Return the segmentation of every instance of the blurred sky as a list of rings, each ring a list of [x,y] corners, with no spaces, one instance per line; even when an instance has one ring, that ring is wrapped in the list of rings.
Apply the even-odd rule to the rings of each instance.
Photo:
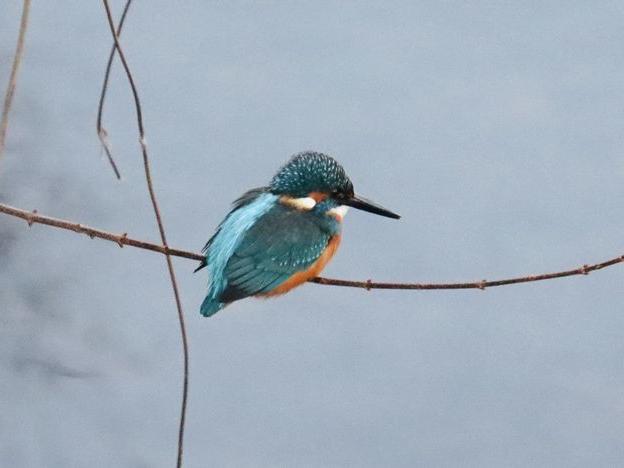
[[[398,222],[354,211],[347,216],[342,248],[325,274],[343,278],[413,281],[479,280],[565,269],[623,254],[624,6],[619,2],[207,2],[135,2],[122,39],[142,97],[155,182],[171,245],[199,251],[235,198],[250,187],[264,185],[293,152],[310,149],[327,152],[344,164],[359,192],[404,215]],[[242,300],[209,320],[198,315],[207,280],[204,272],[193,275],[194,262],[175,259],[191,342],[191,381],[185,460],[187,467],[407,467],[624,466],[624,323],[621,266],[581,277],[478,291],[366,291],[309,285],[275,301]],[[0,465],[16,467],[168,467],[174,465],[182,365],[176,312],[162,256],[117,245],[0,216]],[[118,183],[101,155],[95,131],[97,100],[111,40],[99,2],[34,2],[26,52],[10,126],[7,151],[0,162],[0,199],[16,206],[153,241],[158,238],[143,177],[131,97],[117,62],[104,118],[124,180]],[[0,7],[0,86],[6,86],[22,1],[11,0]]]

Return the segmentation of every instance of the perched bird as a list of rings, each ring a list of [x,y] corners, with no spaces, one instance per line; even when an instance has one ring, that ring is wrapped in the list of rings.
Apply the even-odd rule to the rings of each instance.
[[[201,306],[201,314],[208,318],[232,302],[251,296],[268,297],[285,293],[318,275],[335,253],[340,242],[342,221],[349,206],[390,218],[399,219],[399,215],[354,194],[353,185],[341,165],[328,155],[315,152],[303,152],[292,157],[275,175],[268,186],[250,190],[234,202],[233,208],[204,247],[205,258],[196,270],[207,267],[209,275],[208,293]]]

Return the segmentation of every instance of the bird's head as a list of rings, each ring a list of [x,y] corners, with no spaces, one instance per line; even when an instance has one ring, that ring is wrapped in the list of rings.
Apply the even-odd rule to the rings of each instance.
[[[355,195],[353,185],[342,166],[330,156],[316,152],[303,152],[292,157],[278,172],[273,178],[268,189],[273,193],[280,196],[281,202],[306,211],[314,209],[329,213],[339,218],[343,217],[348,207],[352,207],[390,218],[399,219],[400,216],[386,209],[367,199]]]

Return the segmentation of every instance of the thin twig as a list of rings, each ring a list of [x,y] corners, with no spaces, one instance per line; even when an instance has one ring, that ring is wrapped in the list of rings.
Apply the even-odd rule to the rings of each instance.
[[[12,65],[10,76],[7,87],[3,106],[2,115],[0,119],[0,160],[5,148],[5,144],[9,115],[12,104],[16,86],[18,73],[23,55],[25,39],[28,23],[31,0],[24,0],[23,3],[20,26],[17,43]]]
[[[107,92],[111,69],[116,49],[115,43],[113,42],[106,66],[105,75],[101,91],[98,107],[96,127],[98,136],[110,164],[114,172],[117,179],[121,179],[121,175],[112,155],[112,151],[110,143],[108,139],[108,133],[102,124],[103,113],[103,109]],[[119,38],[132,0],[127,0],[125,5],[116,30],[116,33]]]
[[[133,95],[142,154],[145,176],[149,194],[161,239],[162,244],[167,250],[168,247],[163,220],[159,208],[152,180],[144,128],[141,105],[134,79],[116,33],[111,11],[107,0],[103,0],[104,5],[110,30],[114,40],[116,49],[126,74]],[[183,444],[188,393],[189,365],[188,343],[183,312],[172,260],[170,255],[166,250],[165,255],[177,309],[179,323],[183,349],[183,386],[178,435],[177,467],[181,468],[183,455]]]
[[[587,264],[577,268],[551,273],[524,276],[498,280],[488,281],[483,280],[471,282],[451,283],[397,283],[365,281],[355,281],[317,277],[309,281],[317,284],[368,289],[423,290],[480,289],[515,284],[534,282],[587,274],[624,262],[624,254],[599,263]],[[99,238],[117,243],[121,247],[126,245],[183,258],[200,261],[204,259],[203,254],[168,247],[131,238],[124,234],[120,235],[97,229],[69,221],[40,215],[36,211],[30,212],[4,204],[0,204],[0,212],[12,216],[25,220],[29,225],[36,224],[41,224],[85,234],[92,238]]]

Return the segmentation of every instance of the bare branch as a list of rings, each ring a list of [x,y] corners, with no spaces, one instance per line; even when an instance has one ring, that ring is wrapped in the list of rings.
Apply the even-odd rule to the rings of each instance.
[[[3,105],[2,115],[0,119],[0,160],[4,151],[9,115],[12,104],[16,86],[19,68],[22,60],[26,33],[27,29],[31,0],[24,0],[23,3],[20,26],[17,43],[8,84]]]
[[[141,104],[134,80],[117,35],[109,6],[108,0],[103,0],[104,5],[110,30],[114,40],[116,49],[126,74],[134,99],[137,123],[139,134],[146,182],[162,243],[165,249],[168,249],[165,230],[153,185],[148,154],[143,121]],[[175,299],[182,341],[183,353],[183,385],[178,436],[177,467],[181,468],[183,455],[183,444],[188,394],[189,362],[188,343],[182,307],[174,269],[170,254],[166,250],[165,255],[170,278]]]
[[[374,289],[407,290],[441,290],[474,289],[485,290],[486,288],[524,283],[541,281],[579,275],[587,275],[591,272],[606,268],[620,263],[624,263],[624,255],[603,262],[590,265],[586,264],[578,268],[558,272],[524,276],[506,279],[489,281],[483,280],[474,282],[456,283],[399,283],[375,282],[368,280],[364,282],[317,277],[310,280],[310,282],[326,285],[361,288],[369,290]]]
[[[600,263],[586,264],[578,268],[551,273],[524,276],[498,280],[454,283],[397,283],[365,281],[355,281],[317,277],[309,281],[317,284],[366,289],[421,290],[442,290],[475,289],[483,290],[490,287],[541,281],[574,276],[584,275],[624,262],[624,254]],[[23,219],[30,225],[35,224],[43,224],[63,229],[85,234],[92,238],[98,238],[114,242],[122,246],[126,245],[188,259],[200,261],[205,258],[202,254],[183,250],[175,249],[131,238],[124,234],[120,235],[100,230],[83,225],[60,219],[47,217],[34,212],[27,211],[0,203],[0,212],[5,214]]]
[[[102,125],[103,111],[110,75],[112,64],[116,49],[115,43],[113,43],[108,59],[98,107],[97,120],[96,126],[98,137],[107,156],[107,158],[118,180],[122,178],[112,155],[112,152],[106,129]],[[125,5],[116,30],[116,34],[119,38],[132,0],[127,0]]]
[[[61,219],[41,215],[35,210],[31,212],[27,211],[4,204],[0,204],[0,212],[12,216],[25,220],[29,226],[36,224],[46,225],[87,235],[91,238],[97,238],[113,242],[117,244],[121,247],[128,246],[134,247],[179,257],[200,261],[205,257],[200,254],[176,249],[166,248],[161,245],[135,239],[128,237],[128,233],[117,234],[101,230],[77,223]]]

